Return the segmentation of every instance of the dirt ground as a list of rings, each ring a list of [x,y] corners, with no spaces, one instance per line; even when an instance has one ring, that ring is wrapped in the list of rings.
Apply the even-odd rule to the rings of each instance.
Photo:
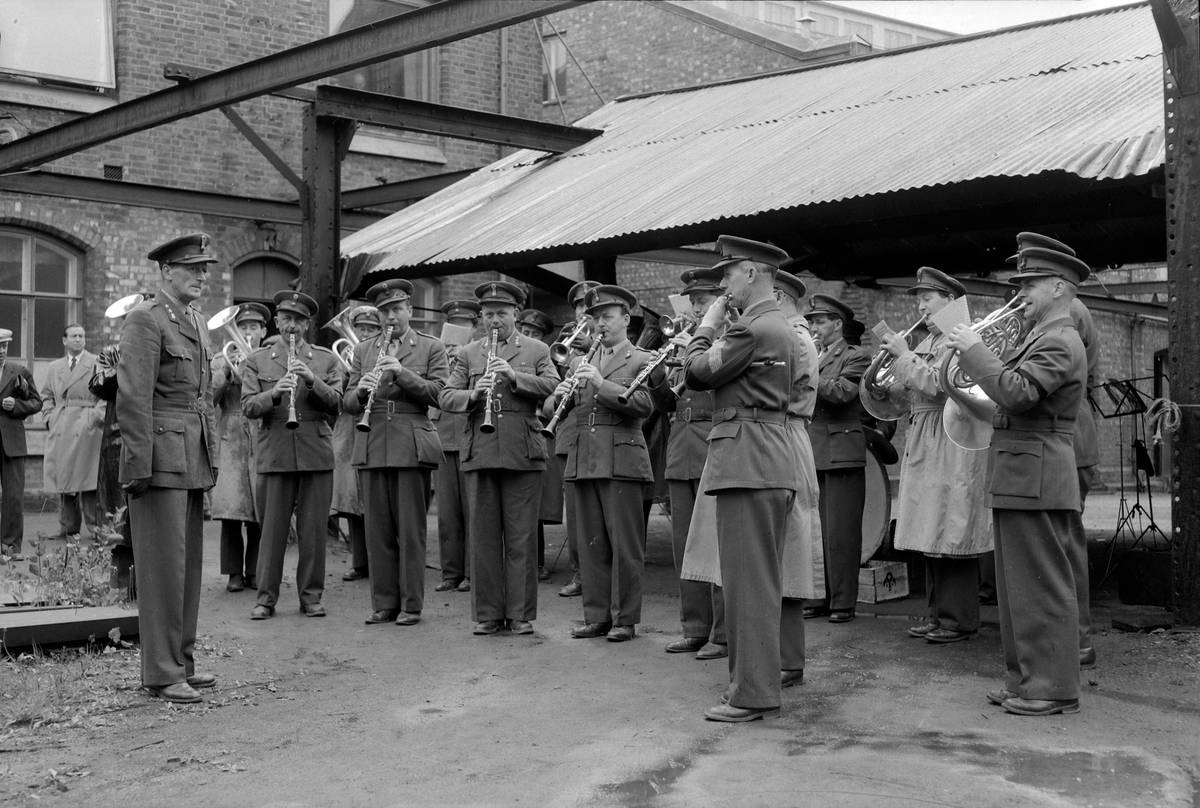
[[[217,524],[206,524],[206,569],[197,670],[217,674],[220,683],[202,706],[169,706],[145,696],[132,677],[114,694],[112,711],[71,723],[0,730],[0,802],[98,806],[323,806],[327,805],[454,806],[1156,806],[1192,806],[1200,755],[1200,633],[1133,634],[1109,630],[1112,620],[1169,619],[1161,610],[1120,605],[1110,592],[1097,593],[1094,608],[1099,669],[1084,673],[1083,711],[1075,716],[1015,717],[984,701],[984,692],[1001,684],[1000,644],[994,607],[985,610],[981,634],[968,642],[940,647],[912,639],[903,631],[923,610],[922,597],[861,608],[859,619],[844,626],[809,620],[805,685],[785,691],[783,719],[746,725],[712,724],[701,717],[727,684],[726,660],[703,662],[662,650],[679,632],[667,519],[655,512],[648,547],[643,621],[631,643],[569,639],[568,628],[581,622],[581,601],[554,595],[567,578],[565,553],[552,580],[542,584],[535,635],[474,637],[467,594],[432,592],[439,574],[430,568],[423,621],[415,627],[363,625],[370,608],[367,582],[343,583],[348,558],[340,547],[330,549],[325,619],[303,618],[293,589],[285,587],[278,614],[270,621],[250,622],[253,593],[227,593],[217,567]],[[1117,506],[1096,504],[1092,534],[1100,535]],[[548,528],[548,565],[561,543],[562,528]],[[435,521],[431,519],[430,560],[436,563]],[[136,670],[129,650],[126,671]]]

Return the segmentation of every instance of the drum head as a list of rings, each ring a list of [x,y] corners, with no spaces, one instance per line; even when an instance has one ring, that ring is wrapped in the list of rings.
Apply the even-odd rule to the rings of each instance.
[[[862,523],[862,553],[860,561],[864,563],[872,557],[882,545],[888,532],[891,519],[891,489],[885,465],[875,453],[873,449],[866,451],[865,478],[865,493]]]

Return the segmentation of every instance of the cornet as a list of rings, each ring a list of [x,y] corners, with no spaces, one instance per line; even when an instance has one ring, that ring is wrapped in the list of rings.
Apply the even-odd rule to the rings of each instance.
[[[207,326],[210,331],[217,330],[224,328],[230,338],[223,346],[222,354],[231,367],[236,371],[253,350],[244,336],[236,325],[236,316],[241,306],[233,305],[220,311],[208,320]]]
[[[567,365],[570,359],[571,351],[569,343],[573,341],[575,337],[581,334],[592,337],[592,329],[590,321],[582,317],[580,321],[564,327],[564,332],[559,339],[550,345],[550,355],[553,362],[559,365]]]
[[[897,380],[892,372],[896,358],[886,348],[881,348],[874,357],[859,386],[859,394],[861,405],[875,418],[882,421],[893,421],[908,413],[911,407],[910,401],[904,396],[892,396],[890,388]],[[924,316],[899,336],[906,340],[919,327],[926,323]]]

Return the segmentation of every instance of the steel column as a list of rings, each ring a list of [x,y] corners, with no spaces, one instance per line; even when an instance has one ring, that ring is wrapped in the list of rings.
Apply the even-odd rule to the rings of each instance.
[[[319,310],[310,340],[320,345],[326,336],[320,333],[319,326],[331,319],[338,294],[337,280],[340,276],[340,170],[344,144],[353,135],[353,123],[319,116],[310,106],[303,114],[303,174],[308,197],[307,204],[301,206],[306,214],[302,233],[302,253],[300,273],[301,289],[317,301]]]

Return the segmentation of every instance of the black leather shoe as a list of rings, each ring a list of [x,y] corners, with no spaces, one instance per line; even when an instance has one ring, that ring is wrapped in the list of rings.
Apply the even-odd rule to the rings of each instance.
[[[928,642],[935,643],[951,643],[968,640],[978,632],[958,631],[942,628],[938,628],[928,633],[925,638]]]
[[[931,632],[940,628],[939,623],[933,622],[928,622],[918,626],[913,626],[908,628],[907,633],[914,638],[925,638]]]
[[[245,580],[245,584],[246,588],[253,591],[257,591],[257,582],[255,576],[247,576]]]
[[[454,590],[459,586],[460,581],[453,579],[442,579],[434,588],[434,592],[444,592]]]
[[[230,592],[239,592],[244,590],[245,586],[244,578],[242,574],[231,574],[228,579],[226,589]]]
[[[987,700],[993,704],[1002,705],[1005,701],[1019,697],[1018,693],[1003,689],[992,691],[987,692],[986,696]]]
[[[828,608],[824,607],[803,607],[803,619],[811,619],[829,615],[830,613]]]
[[[573,638],[595,638],[605,636],[612,628],[611,624],[601,624],[588,623],[571,629],[569,634]]]
[[[684,638],[667,644],[664,649],[666,653],[694,653],[703,648],[706,643],[706,638],[700,637],[686,637]]]
[[[563,597],[578,597],[582,595],[582,585],[578,582],[572,581],[561,588],[558,593],[558,596]]]
[[[497,620],[490,620],[477,623],[472,632],[476,635],[490,635],[495,634],[503,628],[503,621]]]
[[[459,583],[457,587],[457,591],[462,592],[471,592],[471,582],[469,578],[465,578]]]
[[[632,640],[635,635],[635,627],[631,625],[629,626],[620,626],[619,625],[611,628],[606,637],[609,642],[624,642]]]
[[[537,577],[539,581],[543,581],[547,580],[551,577],[551,573],[543,566],[540,566],[538,569]]]
[[[342,581],[355,581],[365,579],[369,577],[368,573],[364,568],[352,568],[342,576]]]
[[[704,716],[707,720],[736,723],[746,722],[760,719],[765,720],[779,719],[781,715],[781,708],[741,708],[722,703],[706,710]]]
[[[1019,715],[1034,716],[1052,715],[1060,713],[1065,714],[1074,714],[1080,711],[1079,699],[1067,700],[1042,700],[1024,699],[1019,697],[1009,699],[1003,702],[1002,706],[1008,712]]]
[[[798,670],[785,670],[781,671],[781,688],[788,688],[803,683],[804,673],[804,669]]]
[[[695,657],[699,660],[711,660],[724,658],[728,657],[728,648],[727,644],[713,643],[706,643],[701,649],[696,652]]]
[[[399,610],[380,610],[372,613],[365,621],[366,624],[378,624],[389,623],[396,619],[399,614]]]
[[[300,610],[306,617],[326,617],[326,611],[322,604],[319,603],[303,604]]]
[[[203,701],[200,694],[186,682],[180,682],[169,685],[161,686],[147,686],[147,690],[157,697],[169,702],[178,703],[195,703]]]
[[[515,620],[511,620],[509,623],[509,628],[512,634],[517,635],[530,635],[534,633],[533,625],[529,621]]]
[[[410,626],[418,624],[420,622],[421,618],[419,613],[409,613],[401,611],[395,620],[395,624],[402,626]]]
[[[272,617],[274,613],[274,608],[260,604],[255,606],[252,610],[251,615],[251,620],[264,620]]]
[[[193,688],[203,688],[214,687],[217,681],[217,677],[212,674],[194,674],[186,678],[186,683]]]
[[[1096,668],[1097,664],[1097,657],[1094,647],[1086,647],[1079,650],[1080,669],[1085,670],[1090,670]]]
[[[853,621],[856,617],[854,610],[834,610],[829,613],[828,622],[831,623],[845,623]]]

